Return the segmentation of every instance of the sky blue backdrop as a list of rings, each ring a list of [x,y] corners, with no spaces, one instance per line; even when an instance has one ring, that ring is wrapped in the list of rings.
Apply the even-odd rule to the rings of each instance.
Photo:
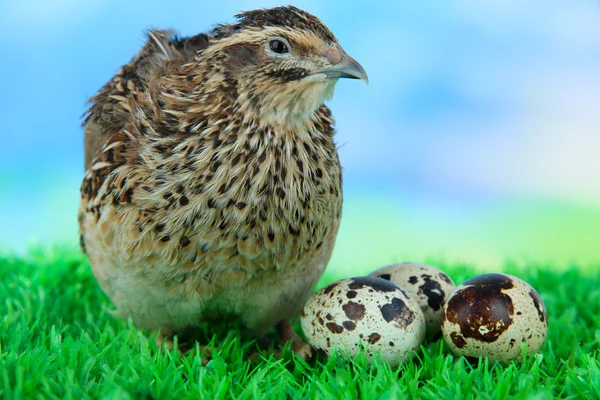
[[[565,261],[600,259],[600,235],[596,224],[600,217],[600,2],[595,0],[412,1],[350,2],[299,1],[294,4],[319,16],[334,32],[348,53],[362,63],[371,78],[368,86],[356,81],[341,81],[330,104],[336,118],[341,159],[345,169],[346,210],[336,258],[338,263],[391,261],[404,257],[438,256],[487,263],[500,262],[501,257],[550,253],[558,247]],[[273,1],[204,1],[24,0],[0,4],[0,42],[2,89],[0,104],[2,141],[0,163],[0,248],[23,252],[28,243],[76,243],[77,188],[82,175],[82,135],[80,124],[85,102],[143,43],[143,31],[151,27],[174,28],[186,36],[210,29],[215,23],[232,21],[234,13],[247,9],[280,5]],[[354,253],[362,247],[363,259]]]

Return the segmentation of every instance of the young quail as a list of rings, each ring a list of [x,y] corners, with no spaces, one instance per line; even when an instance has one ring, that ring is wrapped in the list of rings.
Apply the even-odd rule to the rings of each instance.
[[[338,78],[368,79],[364,69],[344,51],[331,31],[316,17],[292,6],[250,11],[239,14],[234,24],[218,25],[208,33],[182,39],[170,31],[152,30],[139,54],[93,97],[85,119],[85,175],[82,183],[79,219],[81,247],[88,257],[96,279],[117,308],[116,313],[144,329],[159,330],[166,339],[203,321],[235,320],[258,337],[277,325],[283,340],[294,340],[292,348],[305,358],[311,351],[293,332],[288,321],[299,313],[329,261],[340,221],[342,205],[342,179],[330,110],[322,103],[331,97]]]

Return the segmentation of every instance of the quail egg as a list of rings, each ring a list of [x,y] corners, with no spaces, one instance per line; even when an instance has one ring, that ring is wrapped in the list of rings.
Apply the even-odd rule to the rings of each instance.
[[[424,317],[417,303],[401,288],[389,281],[374,277],[355,277],[335,282],[316,292],[306,304],[301,315],[301,327],[308,341],[313,347],[323,350],[327,355],[331,355],[334,348],[344,351],[351,357],[357,356],[363,347],[369,362],[377,353],[385,361],[394,366],[411,358],[414,352],[422,343],[425,333],[425,322]]]
[[[402,288],[417,301],[425,317],[427,333],[426,337],[429,342],[440,338],[442,308],[445,301],[455,286],[451,278],[438,268],[425,264],[419,263],[405,262],[383,267],[373,272],[369,275],[382,278],[391,281]]]
[[[545,340],[548,328],[546,308],[538,293],[527,283],[511,275],[492,273],[477,276],[458,286],[448,299],[443,309],[442,328],[444,339],[455,354],[470,357],[486,357],[493,361],[521,360],[522,356],[521,343],[526,344],[528,351],[533,353],[539,351]]]

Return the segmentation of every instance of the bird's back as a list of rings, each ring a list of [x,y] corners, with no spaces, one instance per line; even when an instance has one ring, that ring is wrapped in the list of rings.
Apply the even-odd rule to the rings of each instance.
[[[147,35],[147,40],[145,44],[134,58],[120,69],[101,89],[98,93],[89,100],[90,108],[86,111],[84,123],[85,131],[84,135],[85,169],[87,170],[98,152],[111,136],[121,131],[131,118],[132,111],[131,104],[135,104],[147,91],[149,83],[148,78],[160,73],[166,61],[177,61],[183,63],[189,60],[209,45],[209,37],[205,33],[186,38],[180,38],[171,30],[150,30]]]

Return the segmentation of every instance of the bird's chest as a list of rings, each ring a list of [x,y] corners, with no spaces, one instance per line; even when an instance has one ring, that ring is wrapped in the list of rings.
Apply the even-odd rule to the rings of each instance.
[[[262,168],[250,167],[252,177],[248,176],[247,191],[241,192],[241,197],[247,198],[249,207],[245,221],[248,225],[239,230],[247,233],[266,249],[273,249],[277,254],[288,253],[289,258],[300,257],[303,252],[319,249],[322,241],[336,229],[341,216],[342,196],[340,165],[334,148],[333,153],[322,149],[306,150],[300,142],[288,152],[272,151]],[[297,148],[302,145],[302,150]]]
[[[131,204],[105,204],[100,221],[85,231],[98,231],[104,247],[116,249],[135,247],[136,251],[128,255],[127,264],[147,264],[152,258],[174,271],[174,277],[186,277],[191,270],[201,280],[223,284],[246,281],[259,274],[283,270],[295,265],[309,265],[312,258],[330,254],[341,218],[342,202],[341,168],[332,136],[308,135],[277,141],[255,135],[248,138],[238,135],[239,141],[218,139],[218,146],[191,138],[176,145],[185,151],[185,157],[173,157],[148,170],[148,179],[131,190]],[[114,177],[130,183],[136,179],[134,168],[125,176]]]
[[[219,180],[218,185],[204,185],[208,189],[198,201],[199,205],[209,205],[200,211],[204,218],[196,224],[195,235],[199,248],[206,250],[208,264],[214,259],[225,268],[232,267],[250,271],[270,265],[278,269],[300,263],[312,254],[318,254],[321,248],[329,248],[335,238],[341,216],[342,202],[341,170],[336,150],[330,137],[319,142],[298,139],[253,149],[247,147],[242,151],[233,151],[229,154],[222,150],[218,157],[219,168],[215,173]]]
[[[256,191],[256,200],[255,205],[259,219],[267,224],[267,239],[274,237],[279,237],[287,244],[299,241],[309,242],[317,240],[328,232],[327,226],[331,225],[340,218],[341,210],[341,172],[337,160],[312,160],[295,156],[289,156],[273,162],[265,178],[271,182],[262,186],[266,189]]]

